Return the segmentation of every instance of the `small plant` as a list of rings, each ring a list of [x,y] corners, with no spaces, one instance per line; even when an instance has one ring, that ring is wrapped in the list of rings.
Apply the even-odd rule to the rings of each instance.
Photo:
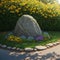
[[[26,36],[25,35],[21,35],[20,38],[22,39],[26,39]]]
[[[60,32],[51,32],[49,31],[48,33],[49,33],[50,39],[46,39],[44,40],[43,34],[42,36],[43,37],[43,40],[35,40],[37,37],[36,38],[34,37],[35,38],[34,40],[21,39],[21,38],[13,35],[9,35],[9,36],[7,36],[7,38],[5,39],[5,36],[6,34],[8,35],[7,33],[0,33],[0,44],[7,45],[7,46],[11,46],[14,47],[14,46],[19,48],[26,48],[26,47],[35,47],[36,45],[45,45],[49,43],[53,43],[59,41],[60,38]],[[41,36],[40,37],[41,38]],[[27,38],[29,38],[27,37]],[[46,35],[45,35],[46,36]],[[39,36],[38,36],[39,37]],[[52,38],[51,38],[52,37]]]
[[[33,42],[37,41],[37,42],[45,40],[49,40],[50,38],[50,34],[49,36],[48,32],[43,32],[43,34],[39,36],[35,37],[31,36],[26,37],[25,35],[17,36],[14,35],[13,32],[8,32],[7,34],[6,32],[5,39],[9,40],[7,41],[12,41],[20,43],[24,43],[31,42],[29,43]]]
[[[49,36],[48,32],[43,32],[43,34],[39,36],[36,37],[36,39],[37,41],[48,40],[50,39],[50,34]]]
[[[50,34],[49,36],[48,32],[43,32],[44,40],[46,40],[50,39]]]
[[[34,40],[34,37],[30,36],[26,39],[29,40]]]
[[[44,39],[44,37],[42,36],[37,36],[36,39],[38,41],[40,41]]]
[[[13,32],[7,32],[5,35],[5,39],[7,39],[9,35],[13,35]]]
[[[22,39],[19,37],[13,35],[9,35],[7,39],[7,40],[11,41],[15,41],[16,42],[22,43]]]

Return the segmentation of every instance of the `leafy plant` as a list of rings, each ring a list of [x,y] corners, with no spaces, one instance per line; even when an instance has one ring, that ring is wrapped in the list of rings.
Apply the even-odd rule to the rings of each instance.
[[[6,31],[13,30],[15,27],[16,23],[19,18],[20,17],[25,14],[28,14],[32,16],[36,19],[40,26],[41,26],[42,30],[50,30],[48,31],[52,30],[56,30],[54,31],[58,30],[59,32],[60,28],[60,5],[55,2],[56,3],[51,4],[47,3],[48,4],[44,4],[44,3],[40,1],[40,2],[37,0],[8,0],[10,1],[6,0],[1,0],[0,5],[0,31]]]

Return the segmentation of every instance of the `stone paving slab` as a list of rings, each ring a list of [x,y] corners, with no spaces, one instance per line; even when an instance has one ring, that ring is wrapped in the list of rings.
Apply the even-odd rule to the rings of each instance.
[[[25,51],[33,51],[33,48],[25,48]]]
[[[12,49],[12,47],[8,46],[7,49]]]
[[[48,44],[45,45],[51,47],[53,46],[53,43],[50,43]]]
[[[4,48],[8,47],[5,45],[0,46],[3,48]]]
[[[44,50],[48,47],[44,46],[36,46],[34,47],[38,50]]]

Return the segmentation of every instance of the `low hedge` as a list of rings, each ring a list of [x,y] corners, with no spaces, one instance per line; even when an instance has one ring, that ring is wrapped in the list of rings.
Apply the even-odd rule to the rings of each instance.
[[[50,31],[56,30],[54,31],[59,31],[60,30],[59,26],[60,28],[60,18],[59,20],[60,14],[60,8],[58,4],[57,3],[51,4],[45,4],[36,0],[32,1],[34,0],[29,1],[31,0],[26,1],[28,0],[23,0],[25,1],[21,0],[16,0],[18,1],[14,0],[8,0],[10,1],[6,0],[2,0],[0,4],[0,31],[6,31],[13,30],[15,26],[17,21],[19,18],[20,17],[24,14],[28,14],[32,16],[37,20],[39,24],[43,31],[44,30],[50,30],[48,31],[52,30]]]

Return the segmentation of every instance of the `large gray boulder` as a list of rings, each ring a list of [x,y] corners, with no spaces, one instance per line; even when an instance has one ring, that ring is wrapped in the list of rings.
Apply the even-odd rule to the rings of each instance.
[[[23,16],[18,19],[20,20],[18,20],[14,31],[15,35],[19,36],[23,35],[28,36],[37,36],[42,34],[42,32],[37,22],[32,16],[28,15],[23,15]]]

